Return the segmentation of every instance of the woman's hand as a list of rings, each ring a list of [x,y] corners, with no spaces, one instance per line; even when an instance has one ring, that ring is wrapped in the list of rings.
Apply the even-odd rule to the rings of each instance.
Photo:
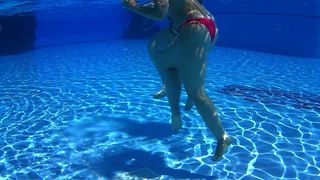
[[[136,0],[122,0],[123,4],[125,8],[131,9],[137,6]]]
[[[167,15],[168,9],[168,0],[154,0],[150,3],[142,5],[140,5],[135,1],[137,0],[122,0],[123,6],[125,8],[136,13],[145,17],[150,18],[156,20],[161,20]]]

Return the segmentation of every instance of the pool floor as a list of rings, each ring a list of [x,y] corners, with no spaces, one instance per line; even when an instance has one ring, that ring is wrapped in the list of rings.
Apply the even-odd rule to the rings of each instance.
[[[170,130],[170,114],[166,98],[159,100],[152,99],[152,94],[161,87],[160,79],[147,54],[147,41],[112,41],[41,48],[34,51],[19,55],[0,57],[0,138],[0,178],[9,179],[121,179],[138,178],[175,179],[180,178],[205,179],[315,179],[320,177],[320,59],[304,59],[219,47],[213,50],[209,57],[206,84],[207,93],[215,103],[224,127],[236,140],[222,161],[215,163],[211,161],[215,148],[216,142],[213,136],[208,130],[194,108],[190,111],[183,111],[186,94],[182,94],[181,107],[183,115],[183,129],[175,133]]]

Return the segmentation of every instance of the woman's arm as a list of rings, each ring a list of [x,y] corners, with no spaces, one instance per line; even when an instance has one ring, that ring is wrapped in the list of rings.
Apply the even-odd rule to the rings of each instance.
[[[169,3],[168,5],[168,0],[153,0],[153,2],[147,4],[142,6],[143,5],[138,5],[136,2],[136,0],[123,0],[124,7],[134,12],[146,17],[157,20],[161,20],[167,15],[168,11]]]

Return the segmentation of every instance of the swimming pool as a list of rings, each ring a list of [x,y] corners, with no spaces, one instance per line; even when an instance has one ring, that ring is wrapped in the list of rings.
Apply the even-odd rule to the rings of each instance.
[[[66,45],[41,48],[18,55],[4,56],[0,57],[0,150],[0,177],[7,179],[95,179],[99,178],[111,179],[116,177],[126,179],[131,176],[168,179],[184,178],[201,179],[317,179],[320,174],[319,138],[320,130],[320,99],[319,95],[320,59],[296,58],[236,49],[218,47],[210,54],[206,87],[208,94],[215,102],[225,129],[237,139],[221,162],[213,163],[210,159],[215,147],[216,142],[194,109],[188,112],[183,112],[183,129],[175,134],[171,132],[169,122],[169,109],[166,99],[158,100],[152,99],[152,94],[162,86],[155,69],[148,58],[145,40],[116,40],[112,41]],[[182,102],[187,98],[184,92]]]
[[[217,44],[240,49],[227,48],[218,46],[209,56],[206,84],[206,90],[216,105],[224,127],[228,133],[235,137],[235,141],[222,161],[215,163],[211,161],[216,145],[216,141],[194,108],[190,111],[183,111],[183,129],[175,133],[170,130],[170,115],[167,99],[155,100],[151,97],[161,86],[159,77],[147,54],[147,39],[168,22],[155,23],[134,15],[120,7],[120,0],[95,0],[90,2],[81,0],[55,1],[50,0],[28,1],[8,0],[0,4],[0,179],[154,179],[319,179],[320,175],[320,121],[320,61],[319,57],[320,3],[316,0],[303,1],[299,0],[282,1],[230,0],[205,1],[207,7],[215,16],[221,33]],[[243,49],[250,49],[304,57],[300,58],[255,52]],[[17,50],[21,54],[4,55],[8,49],[15,51],[21,44],[22,50]],[[181,104],[182,110],[187,96],[183,92]]]

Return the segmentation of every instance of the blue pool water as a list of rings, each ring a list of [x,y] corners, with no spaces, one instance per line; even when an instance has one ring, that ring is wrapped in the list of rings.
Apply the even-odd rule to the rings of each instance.
[[[110,179],[116,178],[127,179],[134,176],[143,177],[160,177],[164,179],[189,178],[196,179],[318,179],[320,175],[320,95],[320,59],[296,58],[228,48],[218,47],[210,54],[206,84],[208,95],[214,100],[225,128],[236,140],[222,161],[215,163],[210,160],[215,149],[216,141],[195,110],[183,113],[183,129],[176,133],[171,133],[169,121],[170,114],[166,99],[153,100],[151,95],[161,87],[160,81],[155,69],[148,58],[146,47],[147,41],[142,40],[116,41],[80,44],[41,48],[18,55],[4,56],[0,58],[0,177],[6,179],[95,179],[99,178]],[[182,107],[186,97],[185,92],[182,97]]]

